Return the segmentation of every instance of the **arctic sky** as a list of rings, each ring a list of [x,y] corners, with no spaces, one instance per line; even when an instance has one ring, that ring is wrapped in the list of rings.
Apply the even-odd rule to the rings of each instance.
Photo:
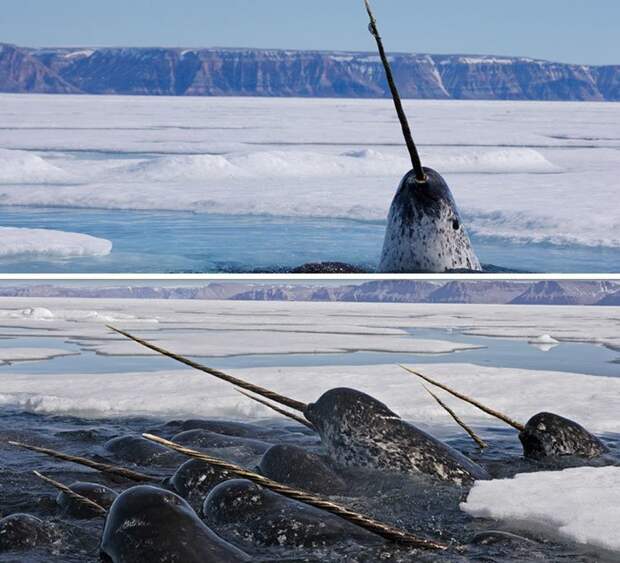
[[[362,0],[119,0],[94,1],[74,0],[20,0],[20,2],[2,2],[2,15],[0,19],[0,41],[27,46],[131,46],[244,47],[343,50],[373,50],[374,45],[367,31],[367,22]],[[374,0],[374,5],[388,49],[394,51],[417,52],[516,55],[582,64],[620,64],[620,44],[617,40],[620,4],[617,0],[521,0],[517,2],[490,0]]]

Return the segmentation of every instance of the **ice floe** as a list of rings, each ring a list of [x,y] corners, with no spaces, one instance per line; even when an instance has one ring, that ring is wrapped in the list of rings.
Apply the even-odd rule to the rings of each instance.
[[[158,98],[2,96],[0,118],[7,129],[0,132],[0,146],[19,150],[3,152],[6,163],[0,174],[0,201],[6,205],[83,207],[104,209],[182,210],[233,215],[268,215],[384,221],[397,183],[410,166],[390,100],[323,100],[224,98],[166,100]],[[520,102],[436,101],[407,100],[407,112],[415,118],[416,135],[424,162],[446,175],[471,233],[483,237],[552,244],[620,247],[620,219],[606,205],[617,195],[619,172],[617,155],[619,112],[614,104]],[[16,159],[33,157],[17,169]],[[588,185],[589,197],[584,199],[582,185]]]
[[[45,159],[30,152],[18,150],[8,150],[0,148],[0,185],[5,184],[43,184],[66,183],[71,180],[70,174]]]
[[[69,355],[73,355],[76,353],[62,349],[46,348],[8,348],[0,347],[0,363],[4,363],[28,361],[40,361]]]
[[[499,520],[515,529],[546,533],[554,537],[615,553],[614,561],[620,551],[620,509],[620,467],[587,467],[557,471],[520,474],[510,479],[477,482],[461,508],[472,516]]]
[[[20,257],[42,257],[56,259],[76,258],[90,256],[106,256],[112,251],[112,243],[108,240],[84,234],[46,229],[33,229],[6,227],[0,227],[0,259]]]

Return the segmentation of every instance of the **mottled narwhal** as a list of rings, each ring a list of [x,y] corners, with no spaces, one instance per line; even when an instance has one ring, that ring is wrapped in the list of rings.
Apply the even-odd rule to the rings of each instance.
[[[236,563],[251,560],[248,555],[218,536],[200,520],[188,503],[176,494],[153,486],[141,485],[125,490],[113,503],[107,515],[100,545],[100,551],[103,560],[115,563],[166,563],[170,562],[197,563]]]
[[[404,273],[423,272],[440,273],[459,270],[480,271],[481,265],[474,251],[449,187],[440,174],[434,170],[423,166],[408,123],[377,25],[368,0],[364,0],[370,20],[369,30],[376,40],[380,56],[413,167],[402,179],[390,208],[383,249],[378,269],[381,273]]]
[[[108,328],[148,348],[173,359],[302,413],[319,434],[331,458],[343,466],[368,468],[414,474],[424,474],[459,484],[470,483],[477,479],[485,479],[489,477],[486,470],[456,450],[401,418],[381,402],[360,391],[344,388],[328,390],[314,403],[309,405],[252,384],[173,353],[118,329]]]
[[[525,425],[439,382],[414,370],[401,366],[407,371],[421,378],[429,383],[478,408],[488,414],[495,417],[519,431],[519,438],[522,444],[525,458],[536,460],[546,460],[566,456],[572,456],[590,459],[598,457],[608,452],[608,449],[602,441],[576,422],[556,414],[547,412],[542,412],[531,417]]]

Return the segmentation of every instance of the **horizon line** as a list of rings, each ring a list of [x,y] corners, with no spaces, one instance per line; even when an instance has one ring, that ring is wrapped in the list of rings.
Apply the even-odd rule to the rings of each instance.
[[[46,45],[36,46],[0,41],[0,46],[6,45],[30,51],[55,50],[86,50],[90,49],[99,50],[107,49],[112,50],[121,49],[144,50],[162,49],[180,51],[184,50],[207,51],[219,50],[224,51],[269,51],[307,53],[332,54],[337,53],[356,55],[377,55],[374,50],[321,49],[310,49],[279,47],[223,46],[188,46],[163,44],[159,45],[88,45],[84,44],[74,45]],[[559,64],[577,67],[620,67],[620,62],[603,64],[589,63],[578,63],[521,55],[505,55],[490,53],[442,52],[402,51],[389,51],[387,55],[410,56],[451,57],[484,57],[511,60],[522,60],[537,63]]]

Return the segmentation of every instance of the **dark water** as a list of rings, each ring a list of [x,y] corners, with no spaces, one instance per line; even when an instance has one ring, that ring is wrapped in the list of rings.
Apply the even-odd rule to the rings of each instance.
[[[158,273],[271,272],[286,271],[309,262],[343,262],[360,266],[366,271],[371,271],[376,267],[382,247],[385,225],[381,222],[366,222],[336,219],[198,214],[185,212],[106,210],[53,208],[0,207],[0,225],[10,227],[44,228],[76,232],[112,240],[113,252],[105,257],[62,260],[3,259],[0,263],[0,273]],[[519,244],[504,240],[474,237],[472,241],[483,264],[511,271],[569,273],[620,272],[620,249],[527,243]]]
[[[45,521],[57,539],[52,547],[43,547],[29,552],[0,554],[0,561],[50,561],[83,562],[98,561],[98,544],[104,520],[78,520],[61,515],[55,501],[56,492],[31,474],[34,469],[68,485],[78,480],[105,484],[119,493],[132,486],[132,482],[99,474],[83,467],[12,447],[6,441],[13,440],[40,445],[91,458],[101,456],[105,459],[162,478],[171,475],[181,460],[170,459],[133,464],[113,456],[102,445],[112,437],[149,431],[169,438],[176,431],[161,420],[144,418],[87,420],[63,416],[42,416],[1,408],[0,413],[0,512],[4,515],[23,512],[35,515]],[[338,468],[348,487],[335,501],[375,518],[398,526],[418,535],[462,547],[459,551],[451,549],[444,553],[422,553],[388,543],[380,547],[362,546],[346,541],[315,550],[252,546],[245,542],[238,544],[258,561],[431,561],[484,561],[488,562],[559,561],[589,562],[607,560],[601,553],[528,534],[535,544],[503,543],[488,546],[468,544],[477,532],[502,528],[498,523],[469,517],[459,509],[459,503],[467,496],[468,488],[426,478]],[[561,468],[584,463],[573,459],[556,466],[542,465],[522,460],[520,447],[514,431],[491,428],[485,430],[491,447],[481,455],[470,441],[459,435],[449,436],[448,442],[486,467],[494,477],[508,477],[518,473]],[[296,444],[316,453],[323,453],[320,444],[305,428],[291,423],[271,420],[259,423],[261,439],[276,443]],[[236,448],[220,448],[211,454],[254,469],[260,458],[241,453]],[[594,465],[618,464],[620,436],[604,436],[613,453]],[[213,526],[215,531],[230,541],[239,542],[227,526]]]

